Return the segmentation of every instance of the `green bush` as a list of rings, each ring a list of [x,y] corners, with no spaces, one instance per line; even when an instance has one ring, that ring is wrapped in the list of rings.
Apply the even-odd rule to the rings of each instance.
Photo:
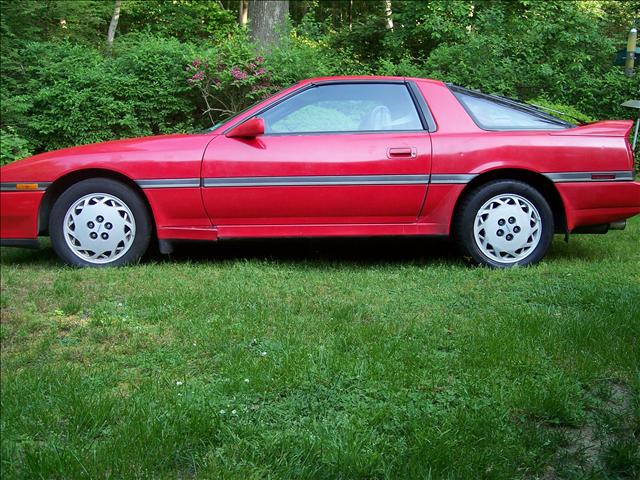
[[[370,67],[357,60],[349,49],[334,50],[324,41],[318,41],[296,35],[294,31],[292,37],[266,55],[267,64],[272,72],[274,84],[285,87],[305,78],[340,75],[369,75],[374,72]]]
[[[198,110],[193,92],[185,82],[186,74],[184,69],[185,63],[189,61],[197,50],[195,46],[179,42],[175,39],[132,34],[120,38],[115,52],[114,69],[118,75],[129,75],[135,77],[135,87],[127,92],[125,100],[132,103],[133,113],[140,129],[152,134],[158,134],[187,131],[201,125],[198,121]]]
[[[28,123],[30,138],[38,149],[51,150],[75,144],[96,142],[128,135],[145,133],[144,129],[140,128],[134,116],[134,107],[130,101],[132,92],[137,88],[135,76],[128,74],[121,75],[114,67],[113,62],[92,48],[64,43],[34,43],[27,45],[25,51],[28,79],[22,88],[32,101]]]
[[[524,100],[544,98],[552,104],[570,105],[591,119],[630,118],[633,113],[619,104],[640,92],[640,76],[626,77],[621,67],[611,64],[617,48],[622,48],[626,33],[625,16],[629,19],[633,17],[620,11],[624,6],[613,2],[588,5],[584,2],[562,1],[533,2],[522,0],[507,2],[476,2],[461,0],[454,2],[394,2],[394,21],[404,27],[388,31],[373,51],[368,42],[359,42],[360,28],[342,35],[351,36],[357,48],[366,50],[361,56],[373,58],[369,62],[378,74],[415,76],[435,78],[488,92],[511,96]],[[326,35],[332,45],[339,45],[341,36]]]
[[[20,137],[12,127],[9,127],[0,129],[0,166],[5,165],[11,162],[31,155],[32,153],[30,149],[28,140]]]
[[[139,0],[123,2],[120,22],[118,28],[121,33],[143,32],[165,37],[194,40],[213,39],[219,40],[225,38],[230,32],[239,31],[236,16],[231,11],[224,8],[219,0]]]
[[[199,96],[199,107],[208,117],[212,123],[241,110],[274,92],[305,78],[346,74],[362,74],[369,73],[364,67],[343,52],[333,52],[325,45],[319,42],[300,37],[294,34],[290,39],[266,52],[259,54],[255,46],[247,40],[244,35],[237,35],[217,43],[192,60],[186,68],[189,74],[187,82]]]
[[[9,73],[14,80],[12,88],[3,89],[3,98],[13,99],[3,106],[3,123],[23,132],[32,150],[39,151],[118,138],[186,131],[193,128],[198,115],[194,94],[185,82],[184,65],[192,55],[193,48],[171,39],[140,35],[122,36],[112,56],[105,55],[95,48],[63,42],[59,43],[34,42],[27,44],[21,53],[20,69]]]
[[[624,101],[634,98],[638,99],[640,95],[640,74],[636,73],[633,77],[625,76],[621,68],[615,68],[597,75],[587,76],[577,76],[566,83],[563,94],[557,96],[565,103],[570,103],[576,106],[579,110],[592,117],[600,119],[628,119],[637,117],[637,111],[621,106]]]
[[[244,109],[256,101],[265,97],[273,91],[274,87],[271,82],[270,73],[264,64],[265,59],[257,54],[254,48],[249,48],[248,42],[233,38],[226,42],[222,42],[217,48],[211,48],[205,51],[203,55],[193,59],[185,68],[188,74],[186,83],[198,93],[203,119],[208,119],[209,126]]]

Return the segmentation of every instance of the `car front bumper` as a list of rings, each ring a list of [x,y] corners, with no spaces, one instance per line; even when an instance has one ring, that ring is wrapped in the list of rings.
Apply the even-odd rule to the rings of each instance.
[[[9,240],[36,240],[38,235],[38,215],[39,207],[45,192],[43,191],[29,191],[21,192],[11,191],[9,192],[0,192],[0,239],[2,239],[4,244],[10,244]]]

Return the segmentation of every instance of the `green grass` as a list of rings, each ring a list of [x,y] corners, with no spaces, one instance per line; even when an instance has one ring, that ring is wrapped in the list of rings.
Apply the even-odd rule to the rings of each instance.
[[[503,271],[468,267],[442,242],[414,239],[231,242],[180,249],[176,256],[121,269],[81,270],[60,266],[49,247],[39,251],[2,249],[1,396],[1,478],[524,478],[637,478],[640,472],[640,218],[634,218],[626,230],[601,236],[574,236],[567,245],[558,236],[547,259],[535,267]]]

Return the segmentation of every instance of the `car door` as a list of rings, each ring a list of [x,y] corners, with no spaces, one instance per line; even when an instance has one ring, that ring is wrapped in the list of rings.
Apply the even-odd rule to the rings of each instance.
[[[221,135],[210,143],[204,155],[202,170],[204,203],[213,225],[272,225],[370,223],[413,223],[420,212],[426,194],[431,162],[431,144],[426,122],[408,85],[403,81],[389,82],[331,82],[309,85],[255,114],[265,121],[265,134],[252,139],[232,138]]]

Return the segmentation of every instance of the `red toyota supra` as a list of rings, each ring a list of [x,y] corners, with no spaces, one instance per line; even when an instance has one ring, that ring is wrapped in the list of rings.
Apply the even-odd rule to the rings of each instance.
[[[170,135],[104,142],[39,154],[1,168],[0,239],[4,246],[36,246],[38,236],[49,235],[54,249],[64,262],[79,266],[120,265],[138,261],[153,241],[158,241],[161,253],[170,253],[176,240],[212,241],[229,238],[412,235],[451,236],[470,260],[497,268],[531,264],[544,257],[555,233],[598,233],[624,228],[626,219],[640,213],[640,183],[634,181],[633,152],[628,138],[632,121],[605,121],[576,126],[525,103],[427,79],[392,77],[333,77],[304,80],[201,134]]]

